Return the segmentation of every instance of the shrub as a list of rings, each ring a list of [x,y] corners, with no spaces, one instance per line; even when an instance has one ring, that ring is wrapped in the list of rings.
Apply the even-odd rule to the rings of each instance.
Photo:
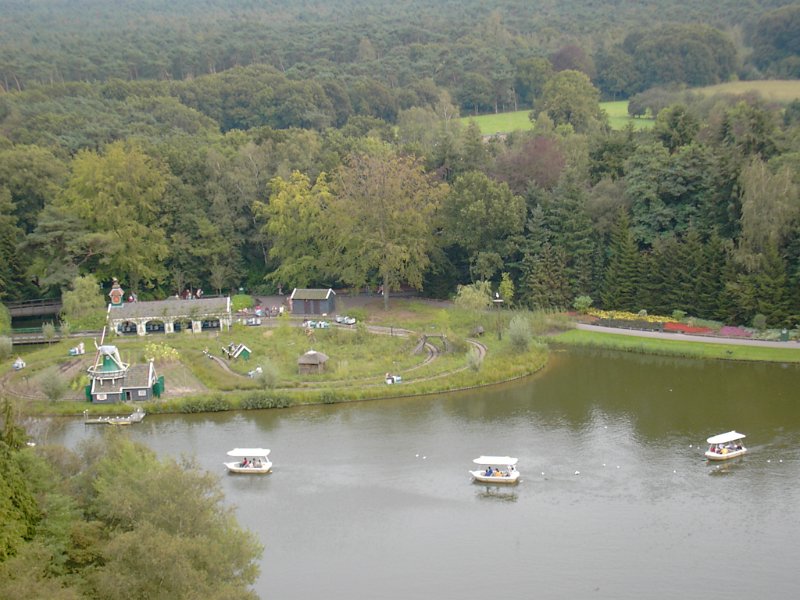
[[[590,296],[584,295],[576,297],[573,303],[573,308],[581,313],[586,313],[589,309],[593,303],[593,299]]]
[[[276,365],[270,361],[266,361],[261,366],[262,372],[256,376],[256,380],[259,386],[263,389],[272,389],[276,387],[280,378],[279,371]]]
[[[63,378],[54,373],[53,373],[43,379],[40,385],[43,392],[48,400],[52,402],[56,402],[62,398],[66,393],[68,389],[68,385]]]
[[[52,342],[56,335],[56,326],[51,322],[42,324],[42,333],[45,339],[48,343]]]
[[[0,303],[0,335],[7,334],[11,332],[11,321],[12,323],[10,312],[4,304]]]
[[[105,322],[107,306],[102,290],[95,277],[91,275],[77,276],[71,283],[70,289],[62,293],[62,320],[69,321],[76,330],[88,330],[101,328]]]
[[[529,321],[525,316],[518,314],[513,317],[509,323],[508,336],[511,347],[515,352],[520,353],[527,351],[532,339],[532,329]]]
[[[231,299],[231,310],[234,312],[240,311],[240,310],[252,308],[254,305],[254,300],[252,296],[245,294],[235,294]]]
[[[0,360],[3,360],[7,358],[11,355],[13,350],[13,346],[12,339],[6,336],[0,336]]]
[[[765,315],[758,313],[753,318],[752,324],[755,329],[762,330],[766,329],[767,323],[767,319]]]
[[[470,285],[459,285],[457,289],[457,294],[454,302],[458,307],[470,310],[481,310],[487,308],[492,305],[492,295],[490,282],[484,281],[480,281]]]
[[[472,370],[476,372],[480,370],[483,360],[480,352],[477,347],[472,346],[468,352],[466,358],[468,367]]]
[[[330,389],[325,389],[320,394],[320,400],[325,404],[332,404],[337,401],[337,397],[335,392]]]
[[[671,316],[675,321],[680,322],[684,319],[687,313],[682,310],[678,309],[673,311]]]

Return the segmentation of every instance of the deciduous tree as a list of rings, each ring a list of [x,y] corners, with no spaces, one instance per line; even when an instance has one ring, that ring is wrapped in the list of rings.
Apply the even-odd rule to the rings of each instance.
[[[384,290],[384,306],[388,308],[390,291],[405,283],[418,289],[422,286],[424,272],[430,262],[430,252],[435,245],[434,232],[434,215],[448,187],[433,182],[413,159],[394,155],[385,148],[376,148],[372,155],[354,155],[335,175],[333,182],[335,193],[328,221],[335,241],[331,262],[332,269],[347,283],[359,287],[367,282],[371,273],[377,274]]]

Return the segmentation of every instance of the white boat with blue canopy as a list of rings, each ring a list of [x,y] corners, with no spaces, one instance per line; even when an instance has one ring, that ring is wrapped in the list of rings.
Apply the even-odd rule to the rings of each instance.
[[[469,471],[475,481],[494,484],[514,484],[518,482],[520,474],[516,467],[518,460],[517,458],[508,456],[481,456],[473,460],[473,463],[482,467],[481,469]]]
[[[270,450],[263,448],[236,448],[226,453],[228,456],[239,460],[224,463],[229,472],[241,474],[265,474],[271,472],[272,463],[269,459]]]
[[[719,434],[708,438],[709,449],[705,452],[706,459],[717,461],[725,460],[741,456],[747,452],[747,448],[743,445],[742,441],[746,436],[735,431]]]

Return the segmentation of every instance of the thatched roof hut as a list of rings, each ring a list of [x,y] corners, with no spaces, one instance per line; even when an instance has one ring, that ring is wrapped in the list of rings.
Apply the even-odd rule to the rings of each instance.
[[[329,358],[326,354],[312,350],[310,350],[298,358],[298,368],[300,374],[308,374],[323,373],[325,363]]]

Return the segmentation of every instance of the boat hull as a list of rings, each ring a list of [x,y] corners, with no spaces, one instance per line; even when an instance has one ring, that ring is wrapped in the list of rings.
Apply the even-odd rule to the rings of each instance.
[[[705,453],[706,459],[713,461],[722,461],[727,460],[738,457],[743,455],[747,452],[747,448],[741,448],[743,449],[730,451],[726,453],[719,453],[707,451]]]
[[[484,471],[469,471],[475,481],[490,484],[515,484],[519,481],[520,474],[518,471],[514,471],[506,476],[489,476],[485,475]]]
[[[240,462],[224,463],[229,472],[239,474],[255,475],[260,474],[266,474],[271,472],[272,463],[268,461],[260,467],[242,467]]]

